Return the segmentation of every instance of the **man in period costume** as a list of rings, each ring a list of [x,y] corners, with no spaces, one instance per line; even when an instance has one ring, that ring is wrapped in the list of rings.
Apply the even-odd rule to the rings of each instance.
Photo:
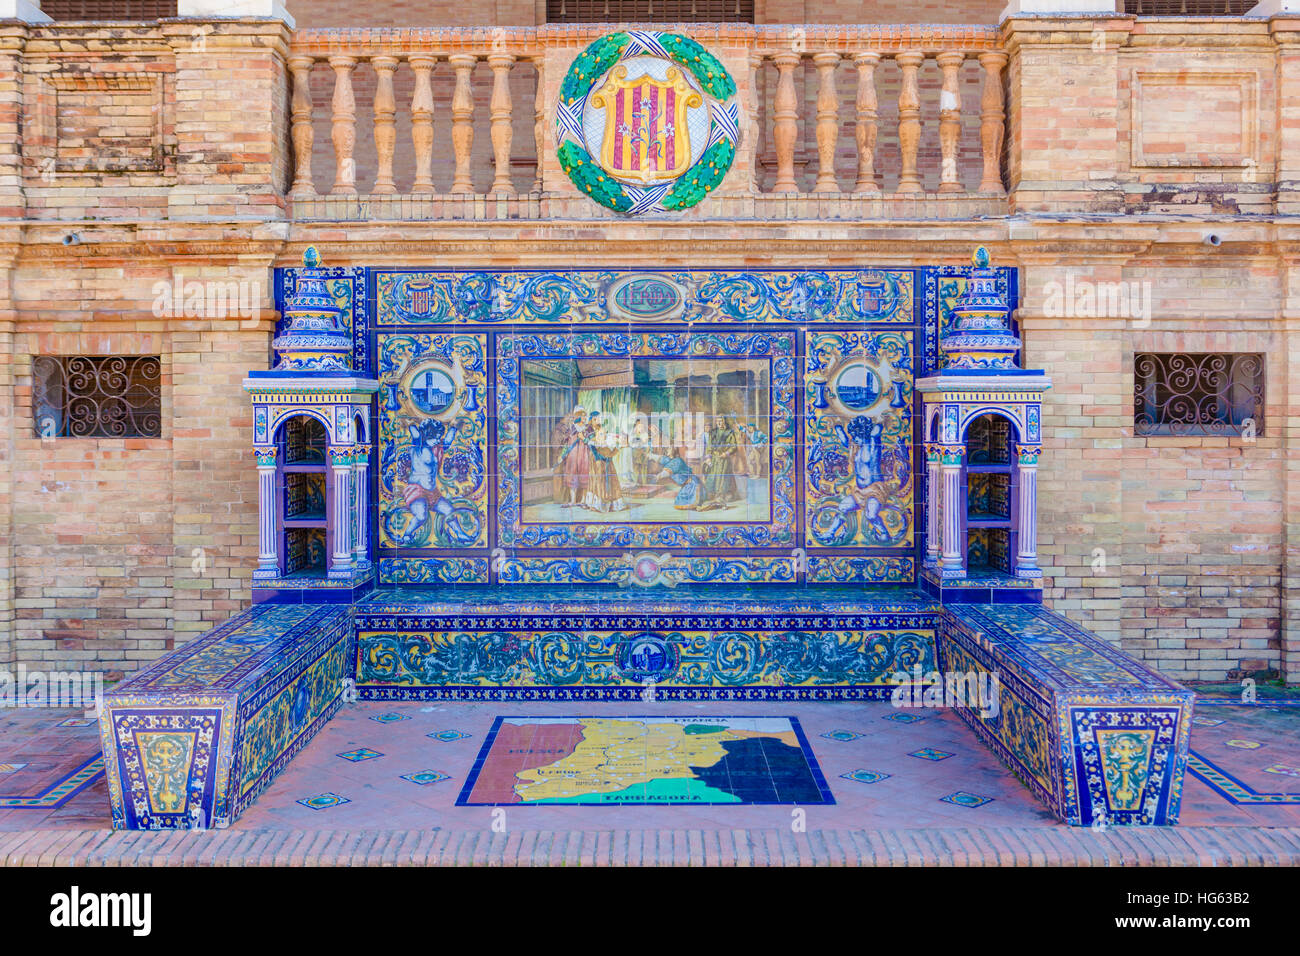
[[[729,421],[719,416],[714,418],[712,426],[705,436],[706,457],[705,470],[705,511],[722,508],[738,499],[736,472],[736,454],[739,449],[737,434]]]
[[[671,456],[651,456],[658,464],[661,470],[655,479],[656,483],[667,479],[680,487],[674,501],[674,507],[678,510],[698,510],[703,502],[703,482],[691,469],[685,459],[685,450],[677,447]]]
[[[586,411],[580,405],[562,422],[561,439],[563,447],[553,480],[556,501],[568,507],[572,507],[584,502],[591,479],[592,465],[591,453],[587,442],[588,426]]]

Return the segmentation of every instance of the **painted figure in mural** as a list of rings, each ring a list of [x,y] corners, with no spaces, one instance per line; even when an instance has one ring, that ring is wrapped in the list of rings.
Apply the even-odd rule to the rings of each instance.
[[[649,483],[651,439],[647,423],[643,415],[639,414],[633,424],[632,432],[628,441],[632,464],[632,479],[635,486],[643,486]]]
[[[838,505],[838,512],[827,529],[826,537],[832,539],[838,536],[850,516],[860,512],[859,519],[874,535],[886,541],[892,536],[880,516],[883,502],[889,499],[889,489],[884,486],[885,476],[881,462],[881,437],[883,425],[860,415],[850,421],[847,430],[839,425],[835,426],[837,434],[850,451],[853,483]]]
[[[740,498],[737,490],[737,454],[739,450],[739,440],[735,429],[729,420],[717,415],[713,420],[711,427],[705,435],[705,504],[703,510],[722,508]]]
[[[629,506],[624,500],[615,459],[619,445],[617,436],[606,432],[602,415],[596,414],[591,417],[587,433],[587,444],[592,460],[590,485],[584,501],[589,509],[601,512],[610,512],[627,510]]]
[[[556,470],[561,486],[561,494],[556,497],[556,501],[571,508],[585,501],[592,474],[592,459],[588,443],[589,426],[586,410],[579,405],[560,425],[563,447]]]
[[[768,479],[769,464],[768,459],[767,436],[755,425],[741,422],[737,426],[738,440],[744,455],[745,464],[744,471],[747,488],[746,501],[757,504],[764,500]]]
[[[676,448],[671,456],[650,456],[651,460],[656,461],[661,470],[654,480],[658,482],[669,480],[678,485],[680,489],[674,500],[674,507],[678,510],[698,510],[703,502],[703,482],[692,470],[685,460],[685,448]]]
[[[458,429],[454,425],[449,429],[441,420],[429,419],[407,429],[412,443],[409,456],[403,456],[400,475],[406,483],[402,493],[403,505],[413,520],[396,539],[403,545],[413,544],[429,532],[424,530],[432,515],[434,536],[441,544],[462,545],[471,544],[477,540],[479,525],[477,516],[472,508],[458,507],[438,490],[438,472],[446,453],[455,441]]]

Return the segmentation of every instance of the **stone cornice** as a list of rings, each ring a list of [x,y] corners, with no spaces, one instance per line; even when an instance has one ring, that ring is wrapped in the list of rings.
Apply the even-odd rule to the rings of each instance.
[[[206,20],[182,19],[161,21],[161,32],[178,55],[190,52],[197,54],[272,51],[282,59],[287,57],[293,32],[284,22],[272,19]],[[193,49],[200,44],[201,48]]]
[[[377,55],[406,56],[417,53],[442,57],[455,53],[483,55],[500,48],[522,58],[536,58],[554,50],[580,49],[611,31],[610,24],[550,24],[532,27],[416,27],[304,28],[293,33],[293,54],[322,58],[337,54],[364,57]],[[753,52],[768,55],[790,51],[793,43],[801,44],[809,52],[830,51],[846,53],[909,50],[936,52],[946,50],[974,51],[998,48],[998,28],[980,25],[922,24],[748,24],[656,23],[655,29],[686,34],[706,46],[750,48]]]
[[[1114,53],[1120,48],[1177,49],[1193,48],[1233,50],[1254,49],[1264,52],[1274,51],[1287,27],[1280,29],[1275,24],[1296,22],[1292,20],[1271,21],[1263,19],[1199,18],[1137,18],[1131,15],[1086,14],[1075,17],[1048,17],[1014,16],[1002,22],[1000,35],[1003,45],[1012,53],[1021,48],[1050,47],[1092,47],[1098,30],[1105,35],[1105,49],[1096,52]]]
[[[1017,217],[991,220],[883,222],[751,221],[629,222],[615,221],[445,221],[348,223],[345,229],[332,222],[112,223],[26,223],[0,227],[0,262],[7,235],[11,258],[20,261],[73,261],[134,259],[249,261],[297,266],[307,245],[317,245],[329,261],[386,265],[479,264],[506,256],[523,266],[581,262],[677,266],[696,263],[704,250],[710,260],[731,260],[741,265],[794,263],[912,265],[919,261],[965,263],[973,246],[984,243],[997,255],[1023,261],[1061,256],[1121,260],[1150,255],[1182,258],[1195,262],[1286,255],[1300,243],[1300,220],[1157,220],[1135,217],[1101,219]],[[1205,241],[1211,233],[1220,236],[1217,247]],[[78,242],[64,244],[69,234],[76,234]]]

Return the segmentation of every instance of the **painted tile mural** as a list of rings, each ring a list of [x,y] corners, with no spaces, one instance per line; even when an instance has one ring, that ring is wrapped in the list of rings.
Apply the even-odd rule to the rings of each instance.
[[[834,804],[834,798],[796,717],[710,716],[526,717],[497,717],[457,801],[457,806],[552,804],[585,805],[698,805]]]
[[[368,302],[352,297],[361,359],[370,359],[381,382],[375,455],[373,533],[382,584],[564,584],[817,583],[915,584],[917,577],[919,475],[914,438],[913,381],[936,366],[935,339],[966,283],[964,266],[926,269],[793,271],[741,270],[367,270]],[[1013,273],[1001,279],[1014,293]]]
[[[806,544],[811,548],[861,549],[882,548],[910,548],[914,542],[913,493],[913,396],[912,337],[910,332],[811,332],[808,336],[804,382],[805,428]]]
[[[866,270],[815,272],[711,271],[654,272],[618,271],[376,272],[376,299],[379,325],[414,326],[442,324],[547,325],[624,324],[628,322],[766,323],[912,324],[915,275],[909,270]]]
[[[713,332],[571,333],[502,336],[498,341],[497,388],[498,536],[500,545],[546,549],[685,547],[737,548],[787,546],[794,540],[794,333]]]
[[[413,333],[378,335],[378,361],[381,386],[379,406],[379,484],[378,517],[380,549],[410,548],[450,550],[486,548],[488,539],[487,342],[484,334],[445,334]],[[456,569],[468,573],[455,580],[486,580],[486,562],[460,563]],[[405,566],[399,577],[438,580],[446,571],[420,572],[416,566]]]

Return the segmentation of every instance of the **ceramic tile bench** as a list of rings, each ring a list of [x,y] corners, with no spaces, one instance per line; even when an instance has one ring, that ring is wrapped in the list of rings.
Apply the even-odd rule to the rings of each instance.
[[[477,593],[454,587],[378,589],[355,606],[357,638],[357,687],[362,700],[506,700],[511,699],[640,700],[650,684],[662,699],[889,699],[897,672],[933,671],[939,604],[908,589],[845,587],[808,588],[767,585],[757,588],[714,585],[704,588],[489,588]]]
[[[1062,820],[1071,824],[1173,825],[1177,822],[1188,749],[1193,693],[1142,665],[1061,616],[1037,605],[982,606],[948,605],[940,623],[939,658],[944,674],[978,672],[997,676],[999,689],[997,708],[958,707],[959,715],[1016,775]]]
[[[351,614],[349,605],[260,604],[180,647],[106,693],[100,726],[115,829],[181,829],[227,825],[244,810],[340,706],[344,678],[351,676]]]

